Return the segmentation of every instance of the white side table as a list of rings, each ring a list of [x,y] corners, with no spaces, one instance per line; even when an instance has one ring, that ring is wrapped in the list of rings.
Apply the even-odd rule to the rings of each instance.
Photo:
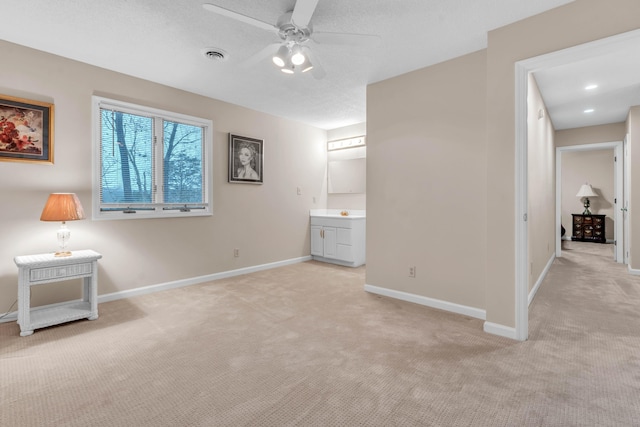
[[[98,272],[97,261],[103,255],[91,250],[83,250],[79,251],[73,251],[71,256],[61,257],[56,257],[52,254],[17,256],[13,260],[19,268],[18,293],[18,323],[21,329],[20,336],[30,336],[36,329],[85,318],[92,320],[98,319],[97,296]],[[66,280],[75,278],[83,278],[83,295],[81,300],[71,301],[45,308],[39,308],[32,311],[30,306],[31,286],[47,283]]]

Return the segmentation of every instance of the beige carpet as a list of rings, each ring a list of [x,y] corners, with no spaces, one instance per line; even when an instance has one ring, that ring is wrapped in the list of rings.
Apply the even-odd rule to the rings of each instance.
[[[520,343],[483,333],[481,321],[363,292],[364,268],[352,269],[310,262],[205,284],[101,304],[98,321],[81,321],[39,330],[29,337],[20,337],[16,323],[0,323],[0,426],[640,426],[640,278],[627,275],[626,268],[611,262],[611,245],[569,242],[565,247],[564,258],[556,261],[530,309],[530,341]]]

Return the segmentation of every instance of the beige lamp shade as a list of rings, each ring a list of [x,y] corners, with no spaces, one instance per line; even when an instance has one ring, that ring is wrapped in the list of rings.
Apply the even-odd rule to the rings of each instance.
[[[69,221],[85,219],[84,211],[80,201],[75,193],[51,193],[43,209],[40,219],[42,221]]]
[[[593,190],[590,184],[584,183],[586,184],[582,185],[579,191],[576,195],[576,197],[582,198],[583,197],[596,197],[598,196]]]
[[[592,186],[586,183],[580,187],[580,191],[575,195],[580,198],[584,198],[584,208],[583,215],[591,215],[590,206],[590,202],[589,197],[597,197],[597,194],[593,191]]]

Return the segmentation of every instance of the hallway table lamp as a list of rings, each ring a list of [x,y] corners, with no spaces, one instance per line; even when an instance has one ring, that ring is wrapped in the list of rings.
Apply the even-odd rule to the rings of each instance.
[[[70,231],[66,226],[66,221],[80,220],[85,219],[84,211],[80,201],[75,193],[51,193],[43,209],[40,219],[42,221],[62,221],[61,226],[57,233],[59,249],[54,256],[59,257],[70,256],[71,252],[66,250],[67,245],[70,238]]]
[[[589,210],[590,204],[589,197],[599,197],[593,190],[590,184],[584,183],[575,197],[584,198],[584,205],[585,211],[584,209],[583,215],[592,215],[591,211]]]

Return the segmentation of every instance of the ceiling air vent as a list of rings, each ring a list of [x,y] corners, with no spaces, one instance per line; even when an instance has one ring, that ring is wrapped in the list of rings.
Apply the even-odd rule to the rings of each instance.
[[[208,48],[203,50],[203,52],[204,56],[212,60],[217,61],[222,61],[226,60],[228,55],[227,54],[224,50],[216,48]]]

